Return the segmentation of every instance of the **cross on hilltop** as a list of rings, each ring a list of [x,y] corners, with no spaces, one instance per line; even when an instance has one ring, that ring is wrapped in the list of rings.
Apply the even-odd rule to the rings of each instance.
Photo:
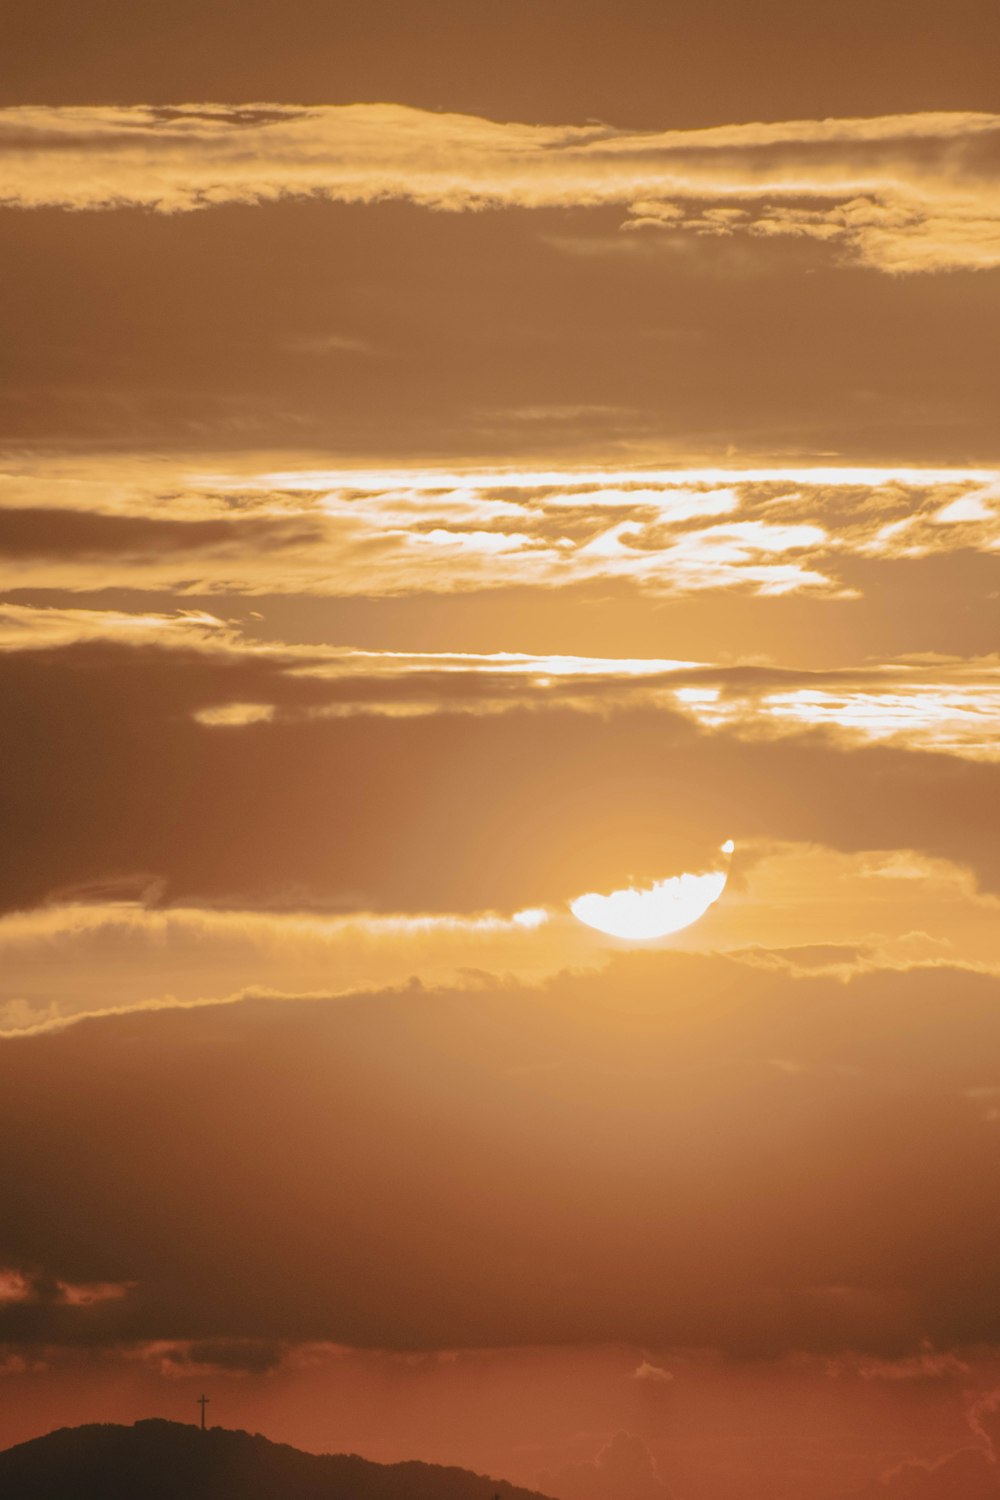
[[[201,1416],[200,1423],[202,1432],[206,1430],[206,1416],[205,1409],[210,1399],[202,1394],[197,1400],[196,1404],[200,1405],[201,1411]]]

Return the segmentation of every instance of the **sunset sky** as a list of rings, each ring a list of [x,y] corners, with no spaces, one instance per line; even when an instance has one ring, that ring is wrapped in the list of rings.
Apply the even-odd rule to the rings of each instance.
[[[310,1449],[464,1465],[567,1500],[1000,1500],[1000,11],[993,0],[512,0],[494,7],[468,0],[14,0],[0,98],[0,1448],[68,1423],[198,1415]]]

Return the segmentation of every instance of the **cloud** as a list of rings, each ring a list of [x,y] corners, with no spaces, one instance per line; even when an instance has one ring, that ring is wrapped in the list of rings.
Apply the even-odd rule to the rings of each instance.
[[[174,520],[165,516],[111,515],[71,509],[61,510],[50,508],[40,511],[0,508],[0,554],[15,563],[26,557],[43,560],[51,566],[68,557],[84,559],[127,559],[138,565],[148,553],[224,552],[234,544],[277,548],[305,540],[313,531],[304,517],[297,526],[264,517],[220,517],[202,520]]]
[[[96,641],[147,646],[152,643],[195,650],[235,644],[235,637],[218,618],[201,611],[183,610],[166,613],[34,606],[3,602],[0,606],[0,651],[7,652],[56,649]]]
[[[313,195],[359,205],[399,197],[436,210],[622,206],[640,228],[662,224],[700,234],[811,235],[838,243],[859,262],[891,272],[991,267],[1000,263],[1000,207],[995,168],[1000,117],[985,113],[927,113],[876,118],[731,125],[698,130],[636,133],[605,126],[530,126],[381,103],[339,106],[11,107],[0,113],[0,148],[4,163],[3,202],[23,207],[110,208],[136,204],[166,212]]]
[[[952,1380],[967,1381],[971,1373],[971,1365],[951,1352],[938,1352],[927,1350],[910,1356],[891,1360],[864,1358],[843,1359],[830,1363],[830,1373],[835,1376],[853,1375],[865,1382],[936,1382]]]
[[[95,1318],[99,1320],[105,1305],[116,1303],[132,1294],[133,1283],[129,1281],[68,1281],[53,1274],[37,1260],[28,1269],[10,1268],[0,1271],[0,1343],[35,1343],[49,1339],[74,1343],[81,1328],[85,1330]]]
[[[995,1461],[981,1448],[964,1448],[933,1462],[906,1460],[887,1471],[882,1479],[858,1494],[857,1500],[995,1500],[1000,1493],[1000,1488]]]
[[[652,1454],[642,1437],[625,1431],[618,1431],[590,1462],[577,1463],[540,1475],[539,1482],[545,1492],[559,1500],[671,1500],[672,1493],[660,1477]]]
[[[852,1493],[850,1500],[995,1500],[1000,1494],[1000,1472],[996,1445],[998,1393],[987,1391],[974,1396],[968,1403],[966,1421],[977,1442],[931,1460],[908,1457],[886,1469],[878,1479],[861,1491]]]
[[[943,965],[807,978],[732,960],[664,953],[623,958],[596,974],[565,974],[536,989],[507,982],[456,990],[410,988],[329,1000],[246,998],[236,1004],[111,1016],[0,1043],[0,1132],[20,1147],[0,1168],[0,1188],[10,1209],[0,1226],[0,1262],[55,1285],[133,1284],[127,1295],[83,1304],[7,1302],[0,1312],[0,1337],[21,1344],[313,1340],[402,1349],[612,1341],[660,1349],[705,1346],[745,1355],[868,1353],[881,1361],[1000,1339],[981,1186],[993,1170],[998,1128],[971,1089],[995,1084],[1000,980]],[[773,1067],[775,1055],[796,1059],[796,1071]]]
[[[778,736],[818,729],[833,733],[842,745],[880,742],[991,761],[1000,755],[992,725],[1000,708],[1000,661],[995,657],[966,660],[933,654],[845,669],[798,669],[757,664],[733,665],[651,658],[470,652],[365,651],[326,645],[300,646],[250,640],[235,625],[202,611],[149,614],[0,604],[0,653],[39,652],[91,642],[189,654],[188,671],[197,660],[218,683],[217,696],[194,701],[190,714],[200,725],[231,728],[278,718],[341,717],[353,714],[423,715],[444,712],[497,713],[520,707],[606,712],[631,708],[661,708],[709,729],[730,729],[743,736]],[[108,662],[125,658],[113,651]]]
[[[671,1371],[644,1359],[632,1373],[630,1378],[641,1383],[653,1385],[663,1385],[671,1382],[674,1377]]]
[[[157,1341],[129,1348],[128,1356],[154,1368],[169,1379],[198,1378],[223,1375],[267,1375],[280,1368],[288,1351],[280,1341],[245,1339],[218,1339],[193,1342]]]
[[[90,471],[96,510],[108,510],[110,454],[154,471],[153,454],[231,453],[218,467],[233,472],[243,450],[271,453],[265,469],[426,462],[661,467],[666,464],[944,463],[997,460],[990,377],[993,350],[990,276],[887,277],[842,271],[843,252],[809,240],[619,232],[620,210],[440,214],[397,200],[363,210],[314,198],[185,214],[14,212],[4,214],[6,357],[0,379],[0,424],[11,463],[31,466],[30,449],[48,454],[47,467]],[[327,334],[358,337],[385,354],[316,356],[300,344]],[[168,479],[153,513],[168,519],[182,502]],[[563,254],[566,244],[589,249],[586,257]],[[237,247],[243,274],[231,274]],[[30,283],[38,297],[16,295]]]
[[[954,715],[995,680],[989,666],[965,679],[959,666],[938,721],[903,668],[887,680],[819,684],[712,669],[695,692],[749,694],[750,712],[720,712],[721,724],[701,726],[684,696],[698,675],[665,672],[658,700],[645,695],[656,675],[556,659],[552,677],[526,687],[541,659],[373,660],[308,648],[245,650],[216,622],[180,618],[171,648],[113,638],[0,653],[0,681],[9,716],[2,783],[7,835],[0,873],[0,906],[8,910],[50,901],[143,899],[155,903],[336,911],[510,913],[701,867],[726,838],[811,842],[846,851],[906,849],[967,865],[989,891],[1000,887],[995,816],[997,763],[976,756],[977,727],[959,756],[870,743],[809,725],[808,704],[827,701],[827,721],[854,704],[877,724],[879,695],[893,734],[910,693],[915,721],[937,723],[950,750]],[[775,697],[788,732],[760,732]],[[256,705],[225,724],[210,721],[225,705]],[[932,706],[942,672],[934,667],[923,685]],[[152,635],[169,641],[175,623],[156,617]],[[73,618],[43,621],[43,631],[76,628]],[[801,714],[780,700],[807,697]],[[467,711],[491,702],[504,712]]]
[[[84,901],[40,906],[0,918],[0,1033],[25,1033],[88,1014],[197,1003],[249,988],[272,993],[323,994],[420,982],[432,986],[457,982],[487,984],[498,973],[534,983],[567,967],[581,970],[601,966],[617,947],[572,918],[564,905],[548,907],[540,924],[523,921],[523,912],[355,913],[155,905],[95,894]],[[870,968],[955,961],[998,973],[997,898],[977,893],[969,871],[907,852],[847,855],[806,845],[741,847],[727,894],[706,919],[669,941],[687,951],[729,952],[772,971],[846,978]],[[772,1065],[802,1071],[801,1061],[777,1055]],[[996,1110],[996,1100],[989,1091],[976,1095],[985,1110]]]
[[[767,598],[800,594],[821,600],[856,598],[857,586],[844,573],[849,562],[883,563],[976,552],[994,559],[1000,549],[1000,481],[991,470],[717,469],[553,470],[252,471],[193,472],[182,464],[103,463],[88,482],[62,462],[42,461],[0,474],[0,556],[6,556],[8,587],[82,590],[114,587],[194,593],[313,594],[344,597],[475,592],[505,587],[554,588],[619,582],[660,599],[726,590]]]

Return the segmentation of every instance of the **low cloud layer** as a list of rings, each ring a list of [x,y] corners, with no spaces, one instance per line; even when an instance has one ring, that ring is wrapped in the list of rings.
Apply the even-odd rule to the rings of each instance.
[[[14,1343],[316,1339],[397,1349],[621,1340],[645,1347],[708,1346],[740,1354],[862,1351],[885,1359],[1000,1337],[990,1250],[993,1221],[980,1187],[995,1172],[998,980],[954,966],[872,971],[847,982],[727,959],[662,954],[621,958],[597,975],[565,975],[536,990],[496,980],[453,991],[405,990],[332,1002],[248,999],[236,1005],[102,1018],[0,1044],[0,1130],[17,1148],[0,1172],[7,1211],[0,1232],[0,1261],[12,1275],[77,1286],[129,1287],[124,1294],[69,1307],[59,1298],[23,1297],[0,1308],[0,1336]]]

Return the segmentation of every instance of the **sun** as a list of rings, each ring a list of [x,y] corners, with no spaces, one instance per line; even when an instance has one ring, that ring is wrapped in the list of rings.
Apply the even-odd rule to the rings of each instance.
[[[609,936],[627,940],[644,941],[663,937],[686,928],[699,919],[722,894],[728,880],[728,858],[726,867],[699,874],[686,872],[642,888],[631,887],[614,891],[609,894],[585,893],[570,902],[570,910],[579,921]],[[734,851],[733,840],[727,840],[720,851],[728,857]]]

